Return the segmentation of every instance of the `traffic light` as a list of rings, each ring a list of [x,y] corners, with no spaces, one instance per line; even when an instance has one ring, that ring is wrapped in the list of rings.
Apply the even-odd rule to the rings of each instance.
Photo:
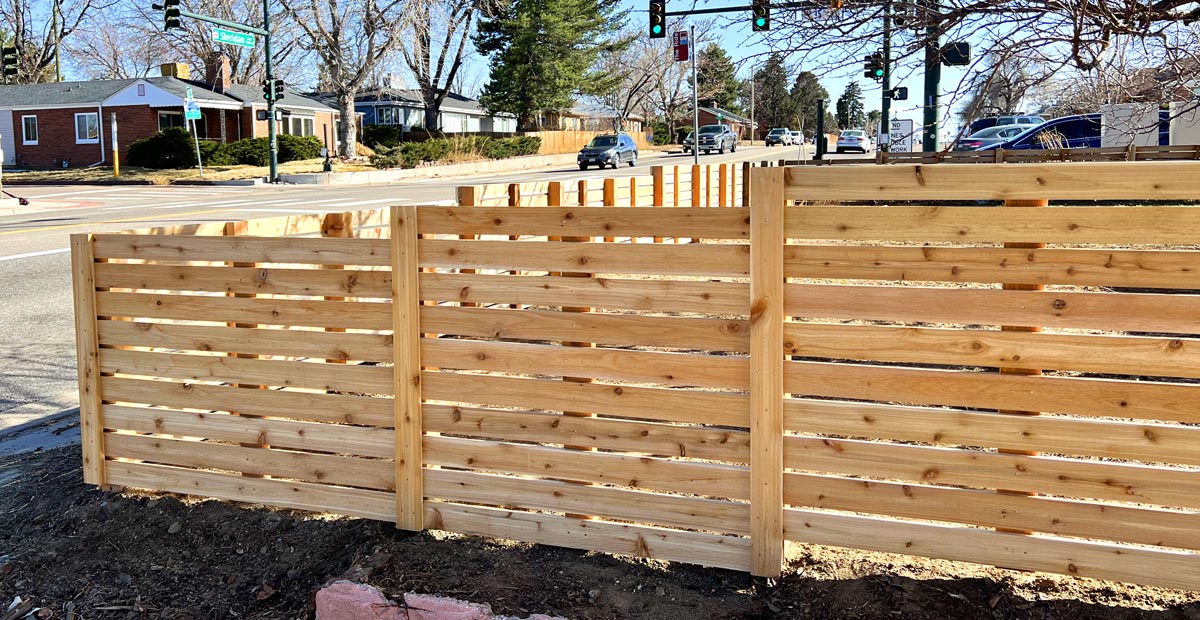
[[[0,52],[0,66],[2,66],[2,72],[5,83],[11,79],[15,79],[18,74],[18,54],[16,46],[4,46]]]
[[[896,87],[890,90],[890,98],[895,101],[904,101],[908,99],[908,87]]]
[[[273,97],[275,101],[282,100],[285,96],[284,92],[285,86],[283,79],[274,79],[272,85]]]
[[[154,10],[161,10],[163,14],[164,32],[168,32],[173,29],[181,28],[180,0],[164,0],[163,5],[155,4],[151,5]]]
[[[770,5],[769,0],[753,0],[752,7],[752,30],[756,32],[770,31]]]
[[[883,79],[885,69],[883,55],[880,51],[864,56],[864,77],[879,80]]]
[[[666,18],[666,0],[649,0],[649,35],[651,39],[665,38],[666,34],[665,30]]]
[[[942,47],[941,54],[941,63],[950,66],[965,66],[970,64],[971,60],[971,47],[969,42],[961,41],[948,43]]]

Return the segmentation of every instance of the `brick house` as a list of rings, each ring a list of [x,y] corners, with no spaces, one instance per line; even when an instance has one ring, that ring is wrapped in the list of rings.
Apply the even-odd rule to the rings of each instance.
[[[188,126],[183,115],[188,92],[201,109],[202,118],[194,124],[199,139],[225,142],[267,136],[266,105],[260,87],[231,84],[227,59],[220,58],[207,69],[206,81],[191,80],[186,64],[163,64],[161,77],[0,86],[0,141],[4,165],[37,168],[111,165],[113,120],[120,154],[124,159],[131,143],[151,136],[161,129],[174,126]],[[326,105],[288,90],[277,107],[279,113],[278,132],[315,137],[324,141],[326,135],[332,136],[337,112]]]
[[[750,119],[722,108],[699,106],[699,126],[718,124],[727,124],[738,135],[739,139],[744,140],[749,138],[752,130]],[[682,127],[690,133],[692,125],[692,120],[689,116]],[[761,126],[758,133],[763,133]]]

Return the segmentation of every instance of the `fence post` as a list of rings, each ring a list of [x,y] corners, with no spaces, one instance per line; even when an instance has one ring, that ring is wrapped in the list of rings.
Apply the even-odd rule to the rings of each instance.
[[[726,164],[720,164],[718,168],[718,207],[728,207],[728,196],[727,192],[728,182],[728,172]]]
[[[247,234],[250,222],[244,221],[229,221],[225,223],[223,233],[225,237],[242,236]],[[257,264],[253,262],[232,262],[226,264],[236,268],[256,268]],[[257,297],[255,293],[227,293],[227,296],[250,299]],[[232,386],[249,389],[266,389],[267,386],[236,383]],[[238,353],[228,356],[244,359],[258,359],[259,355]],[[267,443],[239,443],[244,447],[269,448]],[[238,328],[257,328],[258,324],[240,323],[228,324]],[[242,414],[235,412],[230,412],[231,414],[251,418],[256,418],[261,416]],[[242,476],[253,477],[266,477],[243,472]]]
[[[751,349],[750,418],[751,536],[752,550],[751,571],[755,576],[774,577],[781,573],[784,547],[783,506],[784,304],[784,222],[785,204],[784,169],[777,168],[753,171],[753,201],[750,207],[750,283],[751,289],[750,322]]]
[[[611,177],[603,179],[603,206],[608,207],[612,207],[616,205],[616,179]],[[605,237],[604,242],[612,242],[616,239],[613,237]]]
[[[748,161],[742,162],[742,207],[749,207],[751,199],[751,175],[752,163]]]
[[[73,279],[73,291],[77,346],[77,360],[80,406],[80,426],[84,483],[101,486],[106,485],[104,435],[101,407],[99,352],[93,238],[92,234],[74,234],[70,236]]]
[[[692,165],[691,176],[691,207],[703,207],[701,185],[701,165]]]
[[[321,229],[321,236],[327,238],[354,238],[353,214],[347,211],[340,213],[329,213],[324,216]],[[344,269],[344,265],[322,265],[322,269],[340,270]],[[337,301],[345,301],[347,297],[337,296],[325,296],[324,300]],[[330,332],[342,333],[346,332],[346,328],[329,327],[324,330]],[[326,363],[345,364],[348,360],[342,359],[325,359]]]
[[[419,314],[420,310],[417,211],[415,206],[398,206],[391,209],[391,254],[393,307],[394,407],[397,528],[418,531],[424,529],[423,484],[423,431],[420,351],[421,341]]]
[[[629,177],[628,181],[629,185],[629,201],[630,199],[629,207],[637,207],[637,181],[636,177]]]
[[[653,189],[652,198],[652,207],[664,207],[665,193],[665,171],[662,165],[651,167]],[[658,244],[663,243],[664,238],[660,236],[655,236],[652,242]]]
[[[456,201],[458,206],[477,206],[478,190],[477,186],[460,186],[456,188]]]
[[[673,172],[673,207],[680,207],[681,196],[680,195],[680,178],[679,165],[672,166]],[[1200,158],[1200,146],[1198,146],[1198,153],[1197,157]]]
[[[578,183],[578,202],[580,206],[587,206],[587,181],[580,179]],[[593,308],[565,306],[561,308],[564,313],[591,313]],[[558,238],[564,242],[572,243],[579,242],[585,243],[592,241],[590,237],[569,236]],[[592,273],[575,272],[551,273],[551,275],[566,277],[592,277]],[[591,383],[592,379],[584,377],[563,376],[562,381],[573,383]],[[596,417],[591,412],[580,412],[563,410],[563,416],[570,417]],[[594,347],[591,342],[562,342],[564,347]],[[594,449],[584,446],[564,445],[565,449],[594,451]],[[566,513],[567,518],[590,519],[590,515],[571,513]],[[609,203],[608,197],[610,194],[607,182],[613,179],[606,179],[605,188],[605,205]],[[566,481],[575,484],[589,484],[576,481]]]

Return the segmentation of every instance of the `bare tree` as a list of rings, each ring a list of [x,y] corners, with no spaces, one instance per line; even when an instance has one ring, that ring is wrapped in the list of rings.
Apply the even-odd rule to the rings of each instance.
[[[664,60],[658,46],[653,40],[637,37],[636,33],[626,32],[619,36],[633,40],[633,44],[627,47],[602,54],[597,64],[597,71],[616,78],[611,89],[591,98],[617,112],[615,131],[625,131],[629,117],[638,112],[644,112],[650,105],[657,79],[662,72]]]
[[[359,91],[371,78],[376,68],[400,47],[409,16],[407,0],[279,0],[303,36],[297,41],[301,48],[315,55],[323,67],[323,80],[334,90],[340,114],[338,129],[341,156],[348,157],[356,156],[357,134],[355,99]]]
[[[109,10],[89,14],[78,31],[68,40],[64,42],[64,49],[76,70],[94,79],[123,79],[149,76],[154,68],[172,53],[170,43],[163,36],[130,36],[130,32],[144,31],[140,16],[133,12],[114,7]]]
[[[74,34],[90,13],[103,11],[116,4],[117,0],[50,0],[46,2],[35,2],[31,0],[1,0],[0,5],[0,18],[10,37],[9,43],[17,48],[19,56],[17,82],[22,83],[37,83],[54,80],[54,63],[60,58],[62,43]]]
[[[1031,63],[998,50],[991,53],[984,66],[966,85],[970,94],[961,109],[960,116],[964,123],[969,125],[971,121],[990,114],[1013,113],[1024,111],[1019,109],[1032,89],[1048,79],[1036,63]]]
[[[409,25],[409,46],[400,49],[405,63],[414,76],[424,104],[424,124],[426,128],[438,128],[439,110],[457,77],[469,50],[467,45],[478,14],[490,12],[496,0],[412,0],[411,12],[415,15],[425,15],[423,19],[412,19]]]

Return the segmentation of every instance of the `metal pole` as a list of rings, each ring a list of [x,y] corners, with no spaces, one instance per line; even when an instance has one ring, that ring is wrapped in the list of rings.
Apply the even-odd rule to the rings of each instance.
[[[922,0],[926,3],[924,18],[928,23],[926,29],[925,65],[923,134],[923,150],[928,152],[939,151],[938,121],[939,115],[938,109],[941,71],[941,54],[939,38],[939,24],[934,20],[940,8],[936,0]]]
[[[699,114],[698,103],[698,84],[697,75],[696,52],[699,49],[698,42],[695,38],[695,30],[694,25],[689,25],[689,49],[691,64],[693,92],[692,94],[693,114],[693,142],[692,146],[694,165],[699,165],[699,145],[700,139],[698,119]]]
[[[198,140],[198,130],[194,119],[189,119],[192,129],[196,149],[197,161],[200,177],[203,178],[203,169],[201,155]]]
[[[114,111],[111,115],[111,133],[110,137],[112,152],[114,177],[120,177],[118,138],[118,127],[117,116]]]
[[[826,107],[827,103],[825,99],[820,99],[817,103],[817,111],[816,126],[814,136],[814,141],[815,149],[814,160],[822,160],[824,156],[827,146],[827,139],[825,135],[825,123]]]
[[[891,143],[890,129],[891,83],[890,78],[891,50],[891,29],[892,23],[891,10],[892,4],[891,0],[885,0],[883,8],[883,65],[882,88],[881,117],[879,133],[888,137],[877,146],[881,148]]]
[[[265,47],[265,70],[267,83],[272,95],[267,101],[269,156],[269,182],[273,183],[277,181],[278,175],[278,151],[276,113],[274,90],[274,80],[272,50],[270,28],[270,0],[263,0],[263,30],[267,32],[264,37]]]
[[[750,86],[751,92],[750,94],[751,98],[751,127],[750,144],[752,147],[757,132],[755,118],[755,84],[756,80],[753,67],[751,67],[751,82]]]

